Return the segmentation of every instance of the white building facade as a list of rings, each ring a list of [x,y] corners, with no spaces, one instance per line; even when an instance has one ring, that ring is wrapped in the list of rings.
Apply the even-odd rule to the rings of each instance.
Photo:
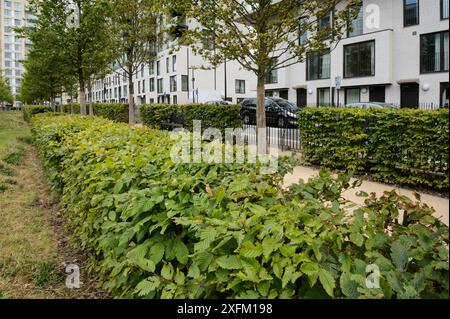
[[[31,22],[29,21],[35,18],[34,14],[27,10],[27,0],[1,0],[0,5],[0,68],[2,71],[11,88],[12,93],[14,94],[18,93],[21,84],[21,80],[24,72],[24,67],[22,63],[31,47],[31,43],[28,39],[20,38],[14,30],[15,27],[29,26]]]
[[[227,100],[233,103],[238,103],[246,97],[256,97],[256,78],[253,73],[245,70],[235,61],[224,62],[215,68],[201,57],[193,53],[191,48],[182,45],[177,52],[173,52],[167,47],[160,52],[154,61],[142,66],[134,77],[134,87],[135,101],[136,105],[154,103],[172,104],[203,103],[216,100]],[[128,102],[128,95],[127,79],[122,69],[118,69],[103,79],[94,82],[91,97],[93,102]]]
[[[432,108],[449,105],[449,0],[364,0],[360,13],[353,23],[353,30],[328,52],[321,54],[308,54],[305,61],[273,72],[266,79],[266,94],[270,96],[278,96],[288,99],[301,107],[305,106],[330,105],[371,101],[391,103],[401,107]],[[327,23],[332,23],[333,13],[329,14]],[[303,41],[307,35],[299,36],[299,41]]]

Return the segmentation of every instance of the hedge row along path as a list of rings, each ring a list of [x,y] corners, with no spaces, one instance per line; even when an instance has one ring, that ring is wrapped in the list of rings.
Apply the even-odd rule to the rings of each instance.
[[[0,111],[0,186],[4,186],[0,192],[0,298],[101,298],[105,295],[94,288],[95,284],[93,278],[88,278],[83,270],[83,264],[84,256],[71,247],[68,240],[68,235],[63,229],[64,221],[61,214],[57,198],[52,195],[38,159],[34,149],[30,144],[30,131],[19,112],[7,111]],[[79,264],[81,271],[81,280],[83,284],[81,289],[68,289],[65,285],[66,272],[64,264]]]
[[[376,182],[368,181],[363,181],[361,186],[355,189],[350,189],[343,193],[343,197],[359,206],[364,205],[364,198],[356,196],[356,192],[363,190],[369,194],[373,192],[379,197],[386,191],[396,190],[398,194],[407,196],[410,198],[414,198],[414,191],[408,189]],[[449,225],[449,198],[442,197],[421,192],[417,192],[421,195],[421,201],[436,210],[435,216],[439,218],[447,225]],[[297,166],[292,174],[286,175],[284,181],[286,187],[297,182],[299,178],[300,178],[306,181],[310,178],[318,175],[318,170],[314,168],[305,166]]]

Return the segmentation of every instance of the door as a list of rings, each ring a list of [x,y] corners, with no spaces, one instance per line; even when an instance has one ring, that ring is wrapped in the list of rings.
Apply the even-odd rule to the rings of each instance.
[[[380,102],[385,103],[385,86],[374,86],[369,88],[369,101],[372,102]]]
[[[401,84],[401,108],[413,108],[417,109],[419,106],[419,84],[415,83],[403,83],[405,84]]]
[[[307,105],[307,90],[305,89],[297,89],[297,107],[299,108],[308,106]]]

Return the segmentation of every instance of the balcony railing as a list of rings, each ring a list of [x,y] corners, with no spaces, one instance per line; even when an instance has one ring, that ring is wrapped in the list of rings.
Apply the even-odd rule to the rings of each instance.
[[[422,55],[421,59],[422,67],[422,72],[431,72],[448,71],[449,69],[449,51],[447,50],[443,52],[443,54],[439,52],[427,54]]]
[[[409,5],[405,7],[404,14],[404,25],[406,26],[410,26],[419,24],[419,8],[418,4],[412,4],[414,5]]]

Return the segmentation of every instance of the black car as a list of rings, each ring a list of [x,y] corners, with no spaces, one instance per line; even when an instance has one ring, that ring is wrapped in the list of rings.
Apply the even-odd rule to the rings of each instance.
[[[286,100],[281,98],[271,97],[266,97],[265,100],[266,118],[266,122],[267,126],[286,128],[287,127],[297,127],[297,116],[298,108],[292,103]],[[244,124],[251,125],[256,124],[256,98],[249,98],[242,101],[241,106],[241,113]]]

